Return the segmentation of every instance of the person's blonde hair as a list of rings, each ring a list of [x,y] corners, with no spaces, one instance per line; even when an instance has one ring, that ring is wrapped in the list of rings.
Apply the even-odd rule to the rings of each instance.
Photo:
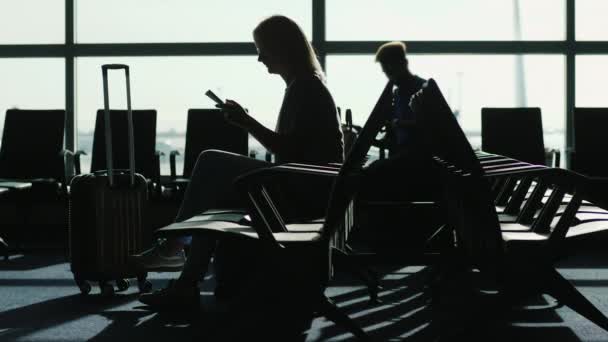
[[[383,44],[379,47],[376,53],[375,60],[380,63],[385,64],[392,64],[401,63],[406,61],[406,46],[404,42],[398,41],[394,41]]]
[[[254,39],[262,43],[271,53],[279,58],[297,73],[306,74],[306,73],[318,75],[324,82],[325,76],[313,47],[298,24],[289,18],[281,15],[273,15],[261,21],[253,31]]]

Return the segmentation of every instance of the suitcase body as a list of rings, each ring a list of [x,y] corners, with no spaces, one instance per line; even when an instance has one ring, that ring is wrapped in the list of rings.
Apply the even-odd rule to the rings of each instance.
[[[126,286],[124,278],[138,278],[140,287],[145,287],[146,272],[138,274],[128,263],[130,255],[141,252],[143,248],[144,219],[146,214],[147,192],[147,184],[143,176],[137,174],[135,186],[131,186],[128,173],[116,172],[114,176],[117,182],[113,187],[109,186],[107,172],[78,175],[72,180],[69,211],[70,223],[70,250],[71,268],[76,282],[83,292],[91,291],[86,280],[99,281],[102,292],[111,292],[108,281],[116,281],[119,289]]]
[[[102,66],[104,81],[104,105],[106,112],[106,137],[111,137],[111,128],[109,120],[109,104],[107,88],[107,69],[122,69],[126,70],[128,107],[130,170],[114,170],[112,164],[111,138],[106,138],[106,153],[108,170],[79,175],[73,178],[70,187],[69,217],[70,249],[70,262],[75,281],[83,294],[88,294],[92,288],[87,281],[98,281],[102,294],[113,294],[114,288],[109,281],[115,281],[119,291],[130,287],[127,278],[137,278],[140,291],[148,291],[152,286],[146,279],[146,272],[137,270],[129,264],[129,256],[141,252],[143,248],[144,225],[148,200],[148,191],[145,177],[135,173],[132,122],[130,100],[128,67],[123,65]]]

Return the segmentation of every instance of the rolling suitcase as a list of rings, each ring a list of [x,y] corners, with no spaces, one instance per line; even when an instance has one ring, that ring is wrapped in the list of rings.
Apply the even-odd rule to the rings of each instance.
[[[137,270],[128,263],[129,256],[142,251],[144,223],[148,193],[145,177],[135,173],[133,127],[131,107],[129,69],[127,65],[112,64],[102,66],[104,97],[106,150],[107,170],[77,176],[72,180],[69,207],[70,261],[74,279],[83,294],[87,294],[92,290],[89,281],[98,281],[102,295],[114,294],[114,287],[109,281],[115,281],[118,290],[126,290],[129,286],[128,278],[137,278],[139,290],[143,292],[151,288],[150,282],[146,280],[147,273]],[[107,70],[124,70],[126,79],[129,152],[129,170],[113,170]]]

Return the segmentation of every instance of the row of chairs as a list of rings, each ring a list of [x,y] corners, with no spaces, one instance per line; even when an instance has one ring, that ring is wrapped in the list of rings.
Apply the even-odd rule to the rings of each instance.
[[[88,153],[81,150],[74,153],[63,149],[65,129],[65,110],[30,110],[10,109],[6,113],[0,153],[0,190],[12,193],[4,196],[5,200],[14,208],[16,192],[20,193],[17,205],[20,218],[15,218],[13,226],[6,224],[6,215],[3,215],[3,230],[20,230],[17,226],[27,224],[27,217],[38,217],[32,213],[32,202],[39,198],[44,198],[47,205],[60,205],[55,212],[63,213],[67,211],[68,185],[72,176],[84,172],[93,172],[106,169],[105,142],[105,122],[103,118],[103,110],[97,110],[92,148],[90,170],[82,170],[80,157]],[[179,199],[186,187],[200,151],[211,149],[218,149],[246,155],[249,149],[247,132],[226,122],[220,109],[189,109],[187,116],[185,147],[183,158],[183,170],[177,171],[177,160],[180,156],[180,152],[176,150],[170,152],[169,156],[171,173],[169,177],[161,177],[160,160],[163,154],[156,149],[156,134],[157,114],[155,110],[134,110],[135,159],[136,171],[148,179],[150,194],[155,195],[170,194]],[[128,168],[126,110],[111,110],[112,140],[114,148],[113,162],[115,168]],[[66,215],[57,215],[62,217],[58,219],[57,226],[67,226]],[[40,192],[30,193],[33,183],[35,189],[45,189],[52,197]],[[72,159],[74,168],[70,169],[70,159]]]
[[[61,110],[23,110],[11,109],[6,112],[0,152],[0,189],[2,193],[0,200],[3,233],[12,233],[18,230],[17,226],[27,224],[41,217],[33,212],[38,210],[43,202],[49,203],[53,206],[63,206],[59,212],[64,212],[66,207],[67,185],[69,181],[65,166],[71,152],[63,149],[64,141],[65,111]],[[8,248],[6,243],[1,243],[0,248],[5,258],[8,258]],[[53,221],[50,217],[46,217],[47,222]],[[60,224],[66,227],[65,219]]]
[[[103,110],[97,112],[92,150],[90,170],[81,170],[80,157],[86,152],[80,151],[74,152],[64,149],[65,110],[32,110],[10,109],[6,113],[0,151],[0,214],[2,218],[2,235],[14,240],[25,235],[23,227],[40,224],[58,229],[36,230],[36,236],[40,236],[41,241],[45,240],[42,234],[49,234],[48,238],[66,241],[69,182],[74,175],[83,172],[93,172],[106,169],[105,138]],[[220,109],[189,109],[188,114],[183,174],[178,175],[176,171],[176,158],[180,152],[171,152],[171,176],[161,179],[160,168],[161,153],[156,150],[156,128],[157,114],[155,110],[133,110],[135,138],[135,157],[136,171],[148,179],[150,194],[161,194],[164,188],[184,190],[199,153],[206,149],[221,149],[246,155],[248,151],[248,136],[246,132],[226,122]],[[112,140],[114,148],[113,162],[115,168],[128,168],[126,110],[111,110]],[[0,241],[0,253],[8,257],[6,242]]]
[[[570,229],[575,223],[579,207],[584,200],[606,203],[604,194],[594,191],[593,180],[567,170],[530,163],[503,156],[474,152],[434,81],[430,81],[412,100],[412,106],[420,120],[418,127],[424,148],[434,157],[440,176],[437,180],[443,187],[446,194],[439,207],[445,212],[446,223],[442,229],[454,237],[454,242],[440,251],[438,264],[440,272],[452,272],[456,263],[466,272],[478,273],[492,280],[500,303],[505,304],[529,295],[547,292],[608,331],[608,319],[555,270],[553,262],[566,251],[561,247],[568,239],[594,233],[569,234]],[[344,233],[342,222],[359,187],[360,169],[377,132],[383,124],[384,113],[390,108],[390,83],[384,91],[343,164],[337,169],[321,166],[289,164],[262,169],[242,176],[236,184],[249,205],[246,212],[252,219],[248,222],[238,221],[204,212],[189,221],[170,225],[157,231],[158,236],[221,234],[226,238],[242,239],[258,245],[266,260],[265,271],[256,284],[265,284],[263,295],[278,295],[285,287],[300,294],[304,304],[347,328],[358,337],[366,339],[368,334],[328,300],[323,291],[331,275],[331,255],[333,236]],[[292,182],[302,175],[335,178],[325,218],[304,224],[285,224],[266,188],[277,179],[277,175],[286,176]],[[503,213],[510,207],[517,219],[513,222],[500,222],[496,203],[506,183],[505,179],[515,179],[516,187],[509,191]],[[493,183],[496,191],[490,191]]]
[[[551,165],[556,167],[560,166],[561,152],[556,149],[545,149],[543,134],[543,128],[540,108],[528,107],[524,108],[482,108],[482,115],[481,119],[482,127],[482,143],[481,150],[507,156],[530,163]],[[565,152],[569,163],[567,169],[590,176],[604,177],[608,176],[608,157],[604,152],[608,147],[604,138],[604,128],[608,126],[608,108],[588,108],[580,107],[573,110],[573,147]]]
[[[545,167],[544,163],[534,164],[502,156],[474,152],[436,87],[432,87],[414,99],[412,105],[415,109],[423,110],[430,129],[428,145],[434,156],[442,176],[445,192],[441,207],[445,212],[448,227],[454,233],[456,244],[450,260],[445,257],[444,262],[452,267],[456,264],[464,265],[469,272],[475,270],[493,281],[492,289],[498,293],[491,305],[480,307],[480,320],[498,309],[505,310],[517,300],[542,293],[550,295],[604,329],[608,331],[608,319],[555,269],[554,263],[567,254],[566,245],[573,240],[585,238],[595,238],[607,228],[594,230],[585,229],[577,219],[582,205],[594,207],[600,217],[606,214],[606,194],[598,190],[597,184],[604,182],[565,169]],[[515,183],[516,187],[510,187],[507,183]],[[502,197],[507,198],[501,206]]]
[[[169,158],[171,174],[168,181],[161,180],[160,161],[163,153],[156,150],[156,128],[157,114],[155,110],[133,110],[135,141],[135,158],[136,172],[141,173],[145,178],[150,180],[151,187],[158,193],[162,192],[162,187],[184,189],[192,172],[198,156],[201,151],[209,149],[219,149],[244,155],[248,155],[248,136],[247,132],[225,121],[220,109],[189,109],[187,117],[186,138],[182,174],[178,175],[176,158],[181,154],[176,150],[171,151]],[[112,141],[114,148],[113,162],[116,168],[127,168],[128,164],[127,143],[126,128],[126,110],[112,110]],[[103,110],[97,112],[91,160],[91,172],[106,169]],[[76,174],[81,172],[79,156],[84,152],[77,152],[75,160]]]
[[[71,174],[66,168],[66,158],[73,154],[63,149],[65,112],[61,110],[25,110],[9,109],[6,114],[0,157],[0,179],[39,179],[56,180],[65,188]],[[544,146],[541,113],[540,108],[482,108],[482,150],[537,164],[547,164],[547,152]],[[186,143],[182,175],[177,174],[176,159],[180,152],[172,151],[170,157],[171,169],[170,184],[183,184],[190,175],[199,152],[206,149],[220,149],[246,155],[248,151],[248,141],[246,132],[224,121],[218,109],[189,109],[187,118]],[[603,157],[602,130],[608,117],[608,108],[575,108],[574,113],[574,150],[568,151],[572,170],[592,176],[608,176],[608,157]],[[157,186],[161,185],[160,164],[161,153],[156,150],[156,127],[157,115],[155,110],[134,110],[136,169]],[[104,121],[101,110],[97,112],[91,160],[91,172],[105,169]],[[115,148],[114,161],[118,168],[125,168],[128,163],[125,134],[115,133],[112,137]],[[126,111],[114,110],[112,114],[113,132],[126,132]],[[80,156],[86,152],[79,151],[74,154],[76,174],[81,173]],[[559,165],[559,151],[551,150],[554,167]]]
[[[359,237],[355,238],[354,245],[360,240],[365,240],[363,248],[381,254],[388,254],[393,259],[402,255],[402,248],[406,242],[409,251],[415,251],[418,246],[436,231],[437,227],[443,223],[437,214],[437,204],[426,198],[415,203],[395,200],[389,201],[357,196],[355,203],[355,223]],[[533,164],[550,165],[559,166],[560,150],[545,150],[544,142],[541,112],[541,108],[502,108],[484,107],[481,111],[481,149],[485,151],[507,156]],[[409,227],[416,226],[415,234]]]
[[[65,110],[29,110],[9,109],[6,114],[0,152],[0,181],[21,181],[52,182],[66,190],[71,177],[82,172],[93,172],[106,169],[105,148],[105,137],[103,111],[99,110],[96,117],[90,170],[81,170],[80,156],[87,153],[81,150],[74,153],[63,149],[65,128]],[[156,130],[157,114],[155,110],[133,110],[135,137],[135,156],[136,172],[141,173],[155,187],[184,184],[191,173],[199,153],[206,149],[221,149],[245,155],[248,153],[248,137],[246,132],[226,122],[219,109],[189,109],[187,119],[186,142],[184,160],[184,168],[181,175],[177,175],[176,162],[179,151],[171,151],[171,175],[168,182],[161,182],[160,161],[162,153],[156,150]],[[113,161],[116,168],[128,168],[127,148],[126,127],[126,110],[111,110],[114,150]],[[68,158],[73,156],[74,170],[68,170]]]
[[[537,107],[522,107],[518,108],[482,108],[481,113],[481,150],[507,156],[523,161],[536,164],[545,164],[559,167],[561,154],[558,149],[545,149],[541,109]]]

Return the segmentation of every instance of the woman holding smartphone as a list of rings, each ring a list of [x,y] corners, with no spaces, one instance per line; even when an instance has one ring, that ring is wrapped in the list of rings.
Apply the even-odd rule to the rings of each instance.
[[[259,123],[236,101],[228,100],[221,107],[225,112],[226,120],[244,129],[275,155],[276,163],[295,162],[313,164],[325,164],[343,161],[343,138],[339,118],[334,101],[325,84],[325,77],[312,46],[300,27],[288,17],[276,15],[268,18],[259,23],[252,33],[258,53],[258,61],[265,65],[269,73],[278,75],[285,81],[286,87],[276,127],[273,131]],[[183,221],[211,208],[217,208],[219,203],[232,202],[235,207],[244,207],[233,187],[233,182],[236,177],[254,169],[272,165],[266,162],[222,151],[213,150],[201,152],[175,222]],[[141,302],[157,307],[199,305],[198,279],[206,272],[218,240],[205,236],[193,238],[189,255],[179,278],[171,283],[169,287],[140,297]],[[148,270],[179,266],[184,261],[183,252],[185,240],[176,239],[167,241],[135,257],[135,261]],[[297,196],[305,199],[308,192],[313,193],[308,186],[297,189],[280,189]],[[318,208],[306,208],[300,201],[298,211],[319,212]]]

